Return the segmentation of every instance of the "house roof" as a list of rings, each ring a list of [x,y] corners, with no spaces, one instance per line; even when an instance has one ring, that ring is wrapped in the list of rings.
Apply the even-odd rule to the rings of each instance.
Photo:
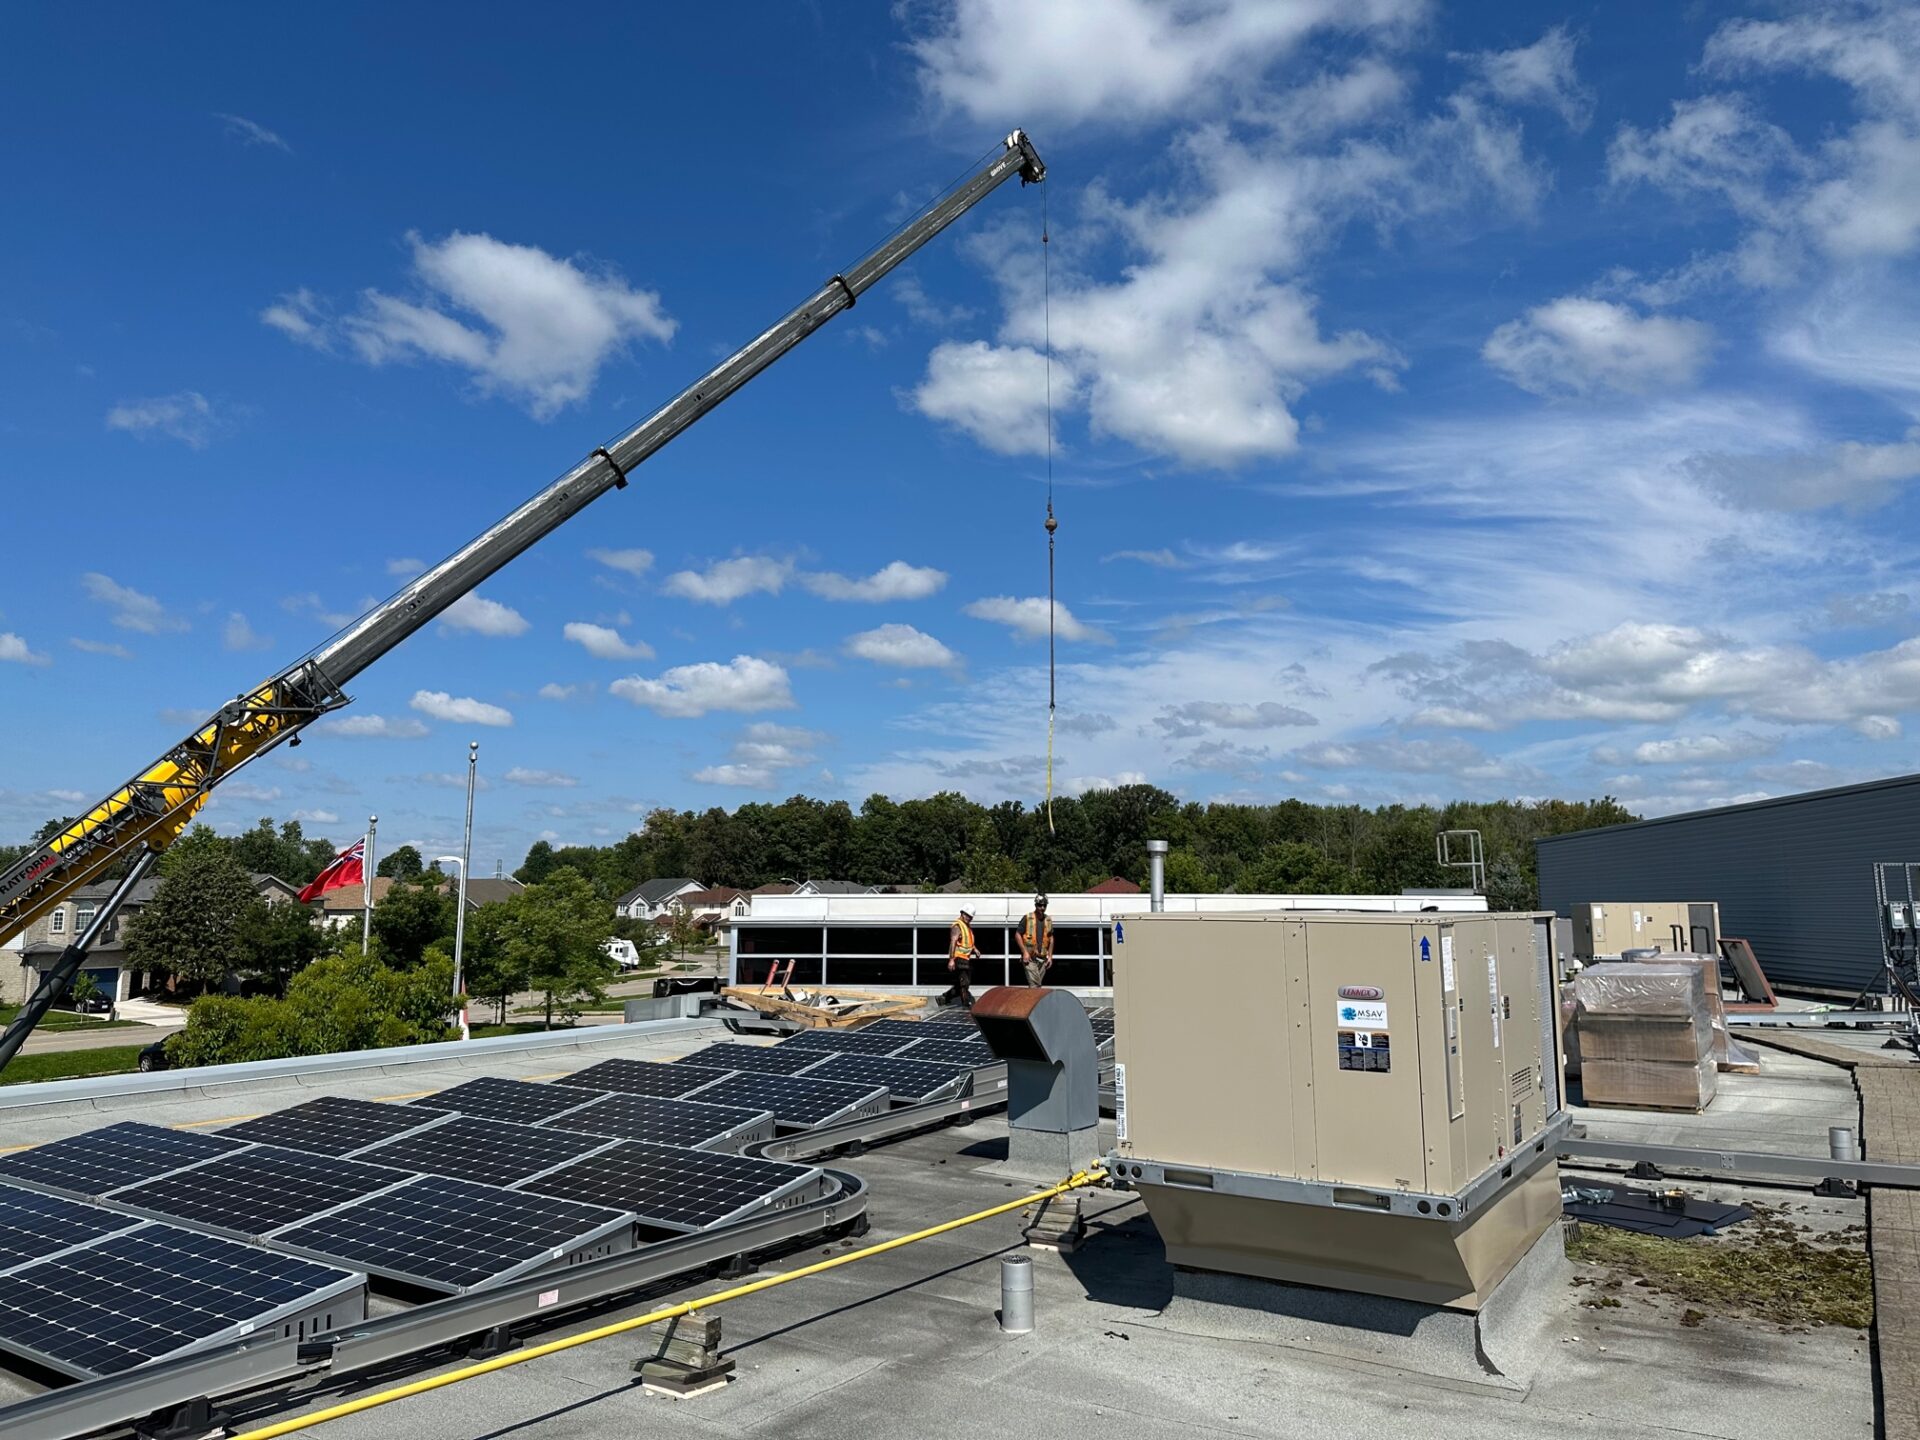
[[[118,887],[119,880],[94,882],[77,888],[69,896],[73,901],[82,903],[102,901],[110,897]],[[134,887],[123,905],[129,906],[140,906],[150,902],[161,881],[161,877],[150,875],[140,880]]]
[[[793,895],[799,888],[791,882],[774,882],[752,888],[750,893],[754,895]]]
[[[526,888],[522,883],[509,877],[477,877],[469,879],[467,886],[467,899],[470,907],[505,901]]]
[[[1139,894],[1142,886],[1121,877],[1111,877],[1090,887],[1082,893],[1093,895]]]
[[[714,887],[686,893],[676,897],[680,903],[689,908],[701,908],[730,906],[734,901],[745,896],[748,892],[732,887]]]
[[[319,903],[323,911],[333,913],[362,911],[365,907],[365,893],[361,885],[350,884],[327,892],[322,896]],[[388,893],[396,882],[393,877],[376,877],[372,883],[372,900],[376,906]]]
[[[622,896],[617,903],[624,907],[639,901],[651,906],[657,906],[673,896],[689,888],[696,889],[704,888],[702,882],[689,878],[658,878],[643,882]]]
[[[874,887],[850,881],[828,879],[803,881],[802,890],[811,889],[811,893],[822,895],[864,895],[874,893]]]

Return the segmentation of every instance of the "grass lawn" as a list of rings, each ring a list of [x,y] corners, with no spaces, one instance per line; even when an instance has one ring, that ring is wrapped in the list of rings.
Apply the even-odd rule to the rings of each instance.
[[[35,1030],[84,1030],[128,1027],[140,1022],[121,1020],[109,1020],[105,1016],[82,1014],[57,1008],[48,1011],[37,1025]],[[0,1005],[0,1027],[9,1024],[17,1016],[20,1006]]]
[[[546,1027],[537,1023],[512,1023],[508,1024],[476,1024],[470,1026],[470,1033],[473,1038],[491,1038],[496,1036],[540,1033]]]
[[[0,1084],[14,1084],[134,1072],[138,1070],[138,1055],[143,1046],[129,1045],[80,1050],[44,1052],[18,1055],[0,1073]]]

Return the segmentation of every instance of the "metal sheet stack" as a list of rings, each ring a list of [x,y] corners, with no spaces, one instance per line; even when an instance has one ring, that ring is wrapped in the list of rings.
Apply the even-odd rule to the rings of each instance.
[[[1713,1100],[1717,1084],[1712,1015],[1703,968],[1690,962],[1601,963],[1587,967],[1575,981],[1583,1095],[1588,1104],[1698,1111]]]

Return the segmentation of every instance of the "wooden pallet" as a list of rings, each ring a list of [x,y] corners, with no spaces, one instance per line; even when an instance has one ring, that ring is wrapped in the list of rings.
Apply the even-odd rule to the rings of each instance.
[[[1666,1105],[1600,1101],[1583,1098],[1582,1105],[1586,1108],[1625,1111],[1642,1111],[1654,1113],[1689,1114],[1702,1113],[1707,1106]]]
[[[753,986],[724,986],[721,995],[754,1009],[768,1018],[797,1022],[811,1028],[854,1029],[881,1018],[909,1018],[924,1010],[924,1000],[918,996],[834,988],[808,992],[817,1000],[831,995],[838,1003],[830,1007],[809,1001],[804,1002],[765,988]]]

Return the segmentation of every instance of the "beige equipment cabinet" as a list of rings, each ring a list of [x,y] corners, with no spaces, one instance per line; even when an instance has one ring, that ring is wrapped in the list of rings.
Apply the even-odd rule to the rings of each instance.
[[[1112,1175],[1141,1192],[1175,1265],[1372,1293],[1472,1310],[1560,1215],[1555,1143],[1568,1125],[1561,1100],[1552,915],[1286,914],[1154,914],[1128,918],[1114,953],[1117,1139]]]
[[[1616,957],[1631,949],[1651,948],[1671,953],[1719,954],[1720,926],[1717,902],[1590,902],[1573,907],[1574,952],[1579,958]]]

